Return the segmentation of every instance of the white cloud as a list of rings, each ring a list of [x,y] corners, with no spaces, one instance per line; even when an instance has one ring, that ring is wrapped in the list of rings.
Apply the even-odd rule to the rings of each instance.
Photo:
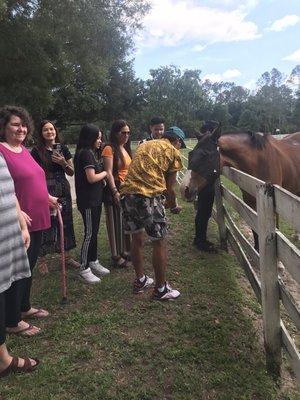
[[[239,9],[249,10],[253,8],[258,4],[260,0],[202,0],[201,3],[202,6],[216,7],[220,8],[231,9],[241,8]]]
[[[299,49],[295,51],[291,54],[283,58],[283,60],[292,61],[298,63],[300,63],[300,47]]]
[[[202,52],[205,48],[207,46],[199,45],[195,45],[192,49],[192,51],[197,52]]]
[[[203,80],[210,80],[211,82],[230,81],[235,78],[241,75],[241,72],[237,69],[230,69],[228,70],[227,70],[221,74],[217,74],[215,73],[208,74],[203,77]]]
[[[293,52],[295,53],[293,53],[283,58],[283,60],[287,61],[300,62],[300,49],[297,50]]]
[[[241,85],[247,89],[251,90],[251,91],[255,89],[256,87],[256,80],[254,79],[252,79],[248,81],[243,84],[244,85]]]
[[[223,74],[223,75],[226,80],[235,78],[241,75],[241,72],[237,69],[230,69],[226,71]]]
[[[300,17],[297,15],[286,15],[286,16],[273,22],[269,29],[269,30],[278,32],[281,31],[285,30],[287,28],[295,25],[300,22]]]
[[[144,20],[144,31],[137,44],[142,47],[175,46],[187,44],[187,43],[202,46],[218,42],[226,42],[252,40],[258,37],[258,28],[255,23],[246,20],[247,13],[244,8],[254,1],[252,0],[242,0],[238,2],[235,0],[229,2],[237,6],[232,10],[228,10],[221,7],[213,8],[202,4],[206,2],[196,3],[191,0],[152,0],[152,8],[146,16]]]

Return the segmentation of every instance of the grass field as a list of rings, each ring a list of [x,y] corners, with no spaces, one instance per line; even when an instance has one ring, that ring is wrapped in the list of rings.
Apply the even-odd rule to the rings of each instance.
[[[88,286],[79,281],[77,270],[68,270],[68,304],[60,306],[59,275],[59,258],[49,259],[49,274],[43,277],[35,270],[33,304],[48,308],[52,314],[49,320],[39,325],[44,329],[41,335],[31,339],[9,337],[7,343],[13,354],[37,356],[41,359],[41,366],[35,374],[10,376],[1,381],[0,394],[7,400],[84,400],[199,400],[295,400],[300,398],[292,383],[280,387],[265,373],[264,354],[257,326],[250,315],[260,318],[260,309],[252,296],[243,292],[238,282],[242,274],[233,256],[220,251],[217,255],[201,254],[191,246],[193,234],[193,210],[191,204],[185,204],[181,216],[170,216],[169,251],[169,278],[173,286],[179,289],[182,295],[177,301],[163,304],[149,300],[150,292],[143,295],[134,296],[131,291],[133,276],[132,270],[113,270],[110,276],[103,278],[100,285]],[[104,265],[109,265],[109,254],[103,225],[99,243],[100,258]],[[82,241],[81,222],[77,212],[75,216],[78,244]],[[152,275],[148,243],[146,263],[148,273]],[[216,228],[213,223],[210,227],[210,238],[217,240]],[[78,258],[78,249],[73,255]]]

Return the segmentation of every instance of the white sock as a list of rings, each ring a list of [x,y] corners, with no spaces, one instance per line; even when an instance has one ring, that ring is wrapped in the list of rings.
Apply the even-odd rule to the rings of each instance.
[[[161,294],[165,289],[165,285],[163,285],[163,286],[158,288],[158,290]]]
[[[142,284],[145,279],[145,275],[144,275],[140,278],[139,279],[139,280]]]

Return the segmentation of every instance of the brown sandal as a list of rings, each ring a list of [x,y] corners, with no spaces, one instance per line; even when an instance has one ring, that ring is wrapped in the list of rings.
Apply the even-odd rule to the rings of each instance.
[[[121,256],[122,258],[129,262],[131,262],[131,258],[130,253],[122,253]]]
[[[40,363],[38,359],[34,358],[31,359],[37,363],[33,365],[32,366],[30,359],[25,357],[24,361],[24,365],[22,366],[18,366],[18,362],[19,358],[15,357],[13,357],[11,362],[9,366],[4,370],[0,373],[0,378],[4,377],[10,374],[11,373],[30,373],[34,371]]]
[[[66,265],[76,269],[79,269],[81,266],[81,264],[77,261],[72,258],[67,258],[66,261]]]
[[[46,318],[51,314],[48,311],[41,308],[37,309],[35,309],[37,310],[31,313],[26,315],[26,313],[22,313],[22,319],[42,319]]]
[[[34,327],[33,325],[29,324],[29,326],[18,331],[6,331],[7,334],[12,334],[24,337],[31,337],[36,335],[40,333],[40,330],[33,334],[32,335],[28,334],[28,331],[32,330]]]
[[[117,258],[112,258],[113,266],[116,268],[122,269],[130,267],[131,265],[127,260],[122,257],[115,257]]]

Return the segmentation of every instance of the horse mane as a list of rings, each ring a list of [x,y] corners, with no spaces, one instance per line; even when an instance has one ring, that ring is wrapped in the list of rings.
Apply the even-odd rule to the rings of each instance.
[[[237,131],[223,132],[222,135],[236,135],[247,134],[250,140],[250,146],[257,149],[261,150],[261,149],[265,148],[266,144],[268,141],[269,135],[268,133],[254,132],[250,130],[249,130],[245,132],[241,131]]]

